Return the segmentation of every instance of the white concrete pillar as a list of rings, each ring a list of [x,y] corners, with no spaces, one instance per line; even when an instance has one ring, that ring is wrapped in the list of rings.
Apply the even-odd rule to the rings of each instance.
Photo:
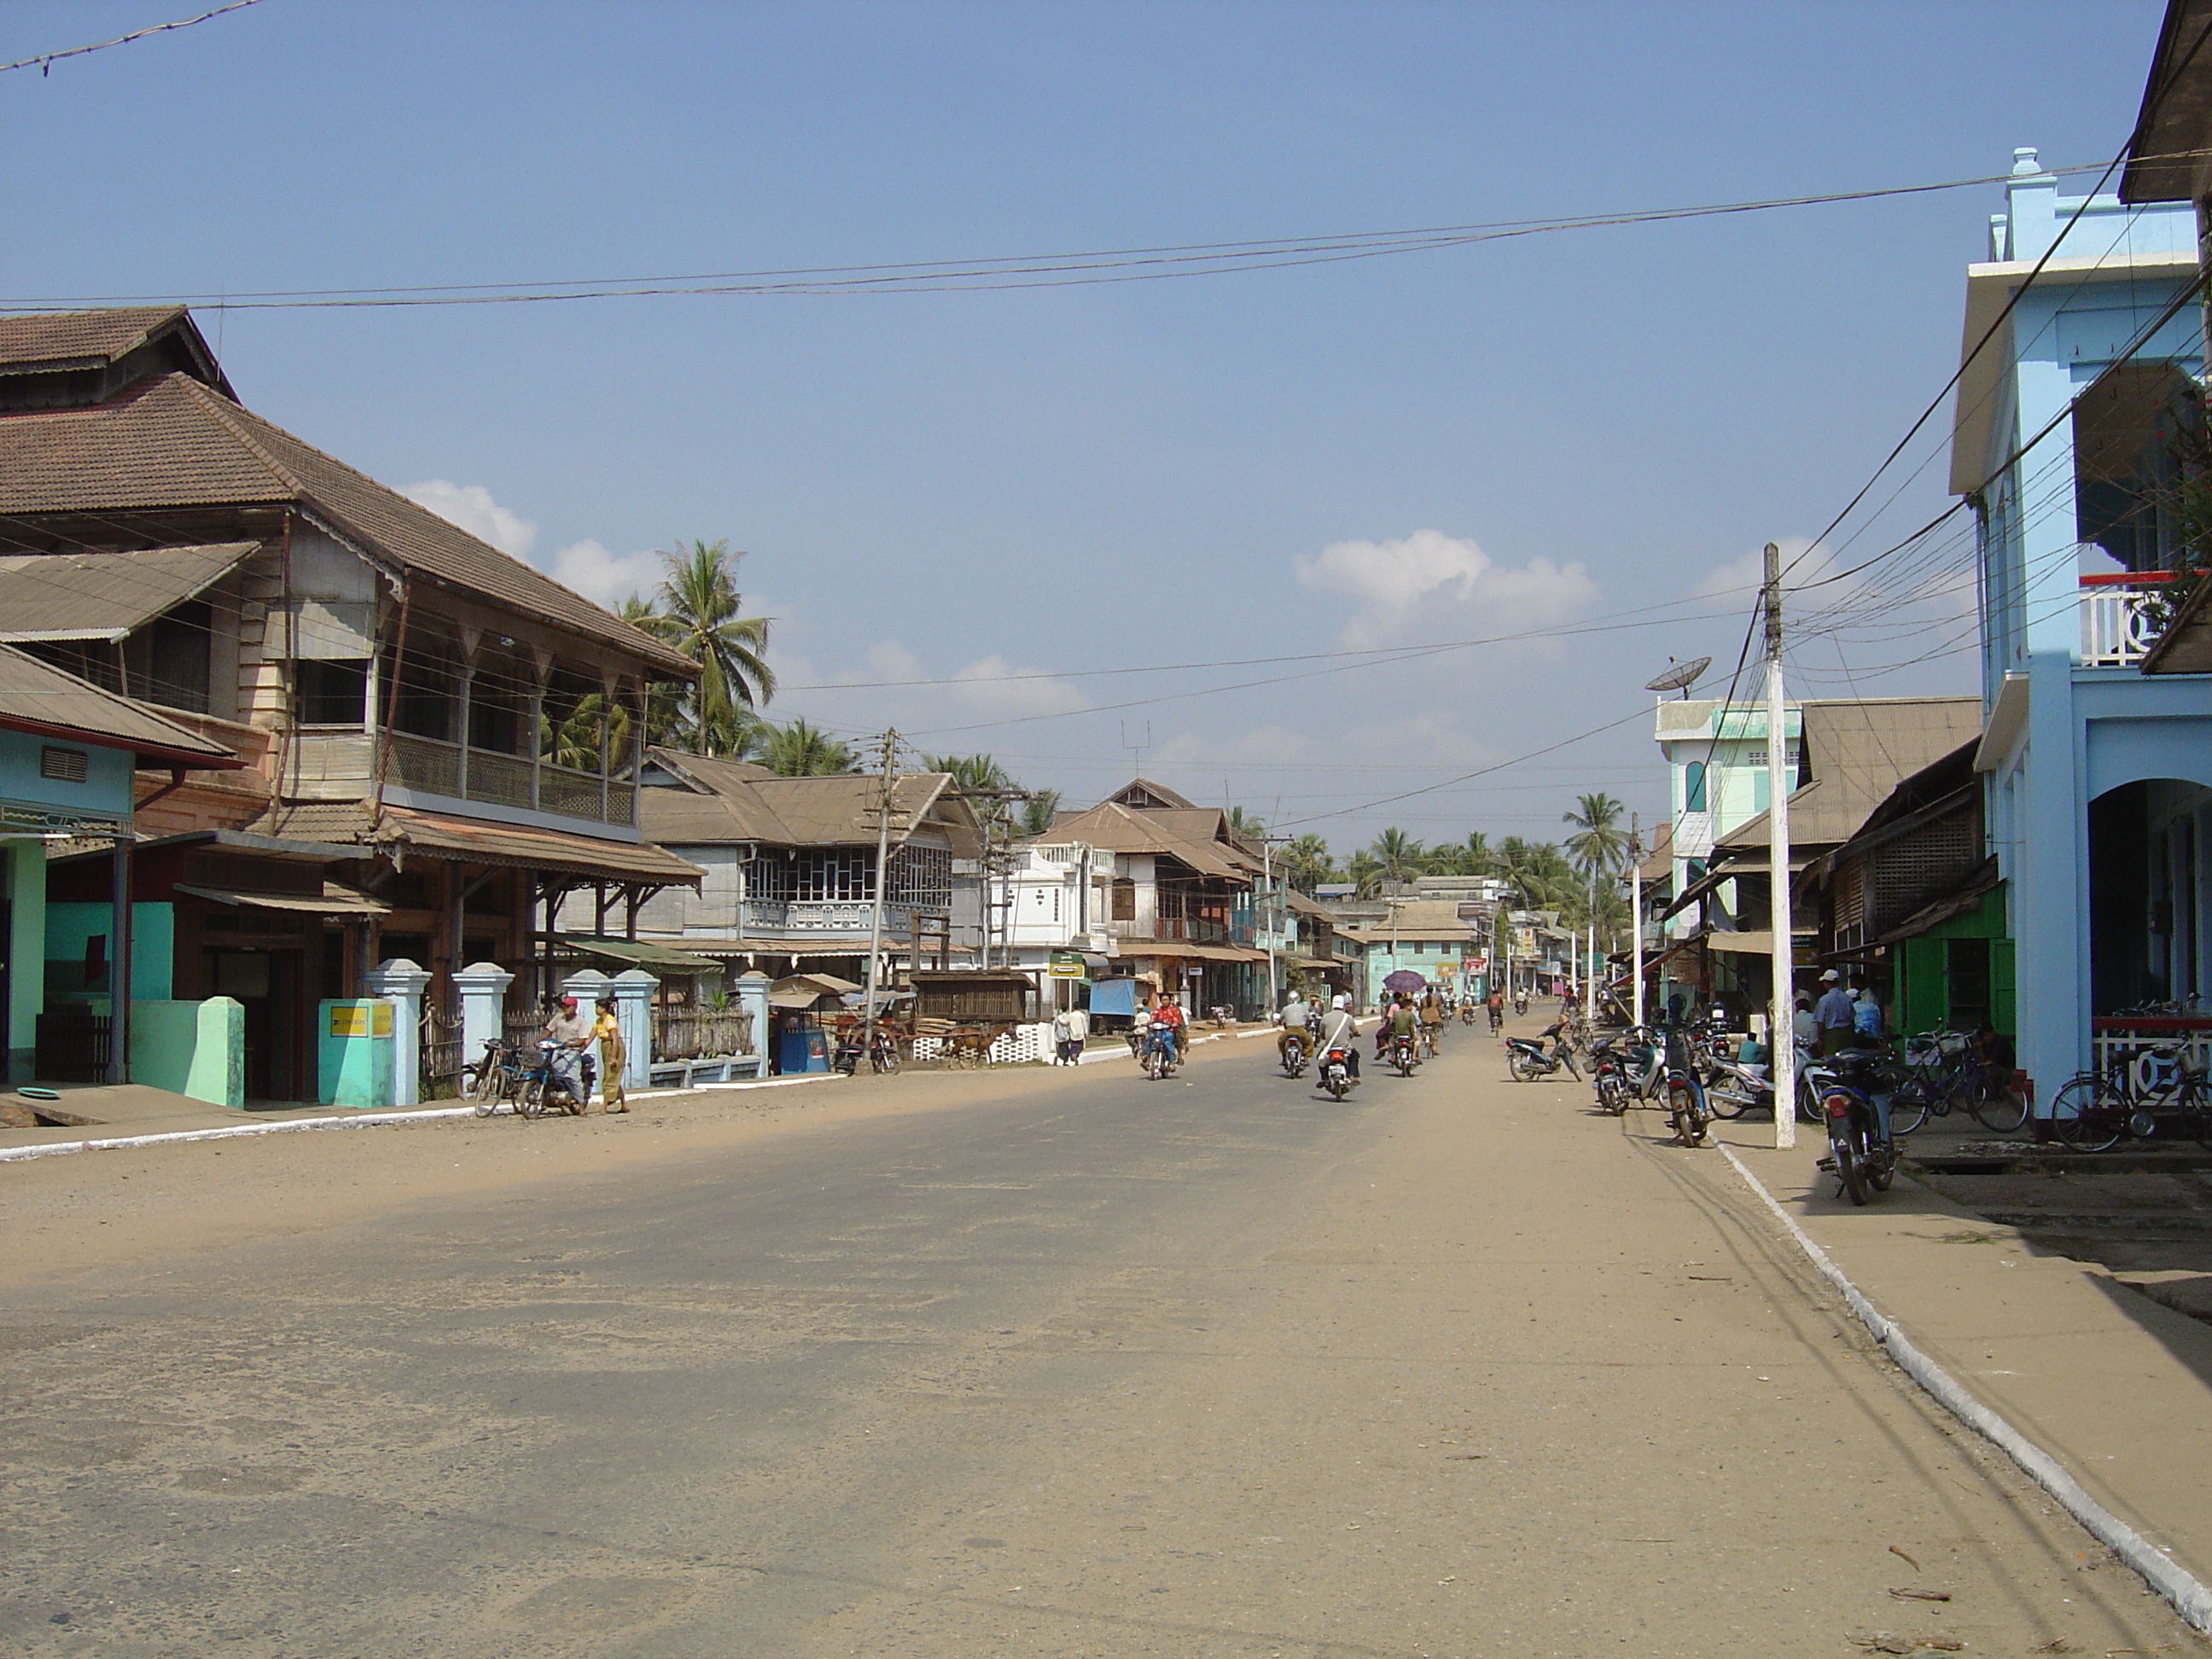
[[[659,981],[649,971],[633,967],[614,976],[609,989],[616,1003],[616,1016],[625,1048],[626,1068],[623,1081],[625,1088],[643,1089],[649,1086],[653,1034],[652,1000],[659,988]]]
[[[589,1013],[598,1000],[609,995],[612,981],[606,975],[592,969],[581,969],[568,975],[560,981],[558,994],[572,995],[576,998],[580,1010]]]
[[[767,1069],[769,1027],[768,997],[773,981],[756,969],[738,976],[733,992],[740,1012],[744,1014],[751,1052],[760,1059],[763,1074]]]
[[[462,1061],[465,1066],[477,1064],[487,1042],[504,1039],[504,995],[516,975],[495,963],[479,963],[463,967],[453,976],[461,1000]]]
[[[393,1004],[393,1107],[419,1104],[421,1080],[421,1020],[423,994],[434,975],[410,959],[396,958],[377,964],[366,977],[365,988],[368,996],[390,999]]]

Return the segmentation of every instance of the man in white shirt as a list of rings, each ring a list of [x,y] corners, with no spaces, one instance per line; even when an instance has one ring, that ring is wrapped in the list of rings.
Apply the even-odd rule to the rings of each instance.
[[[1333,1048],[1341,1048],[1346,1055],[1348,1075],[1355,1085],[1360,1080],[1360,1060],[1357,1039],[1359,1034],[1358,1024],[1347,1006],[1349,999],[1340,996],[1331,1012],[1324,1017],[1319,1051],[1324,1054]]]
[[[1067,1011],[1067,1039],[1069,1046],[1067,1063],[1071,1065],[1079,1064],[1089,1036],[1089,1018],[1087,1010],[1079,1006]]]

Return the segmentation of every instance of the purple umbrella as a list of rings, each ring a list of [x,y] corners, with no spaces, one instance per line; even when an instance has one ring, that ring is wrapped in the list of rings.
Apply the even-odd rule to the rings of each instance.
[[[1422,988],[1426,984],[1422,975],[1411,970],[1398,969],[1385,976],[1382,982],[1383,989],[1393,993],[1414,991]]]

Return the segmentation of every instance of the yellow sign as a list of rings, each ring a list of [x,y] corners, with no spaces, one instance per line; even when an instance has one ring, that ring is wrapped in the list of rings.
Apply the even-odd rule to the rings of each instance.
[[[392,1008],[389,1002],[380,1001],[337,1005],[331,1008],[329,1034],[331,1037],[390,1037],[392,1033]]]

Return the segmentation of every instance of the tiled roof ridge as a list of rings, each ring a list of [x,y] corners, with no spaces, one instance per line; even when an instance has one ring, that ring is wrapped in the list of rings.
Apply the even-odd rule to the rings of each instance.
[[[304,497],[310,494],[304,482],[267,450],[234,416],[244,416],[252,419],[248,411],[195,379],[178,371],[159,378],[165,383],[174,382],[188,394],[198,398],[204,410],[293,494]]]
[[[495,557],[515,564],[582,604],[603,614],[605,623],[635,637],[642,655],[679,655],[667,644],[550,575],[538,567],[497,548],[349,464],[185,375],[174,374],[164,378],[186,380],[199,395],[210,413],[300,496],[309,499],[343,525],[350,534],[374,546],[380,538],[347,519],[347,515],[272,456],[265,444],[241,428],[241,422],[299,447],[319,460],[345,473],[362,485],[391,499],[396,510],[434,520],[440,532],[461,536]],[[503,596],[490,592],[485,596],[503,601]],[[413,563],[394,550],[403,563]]]

